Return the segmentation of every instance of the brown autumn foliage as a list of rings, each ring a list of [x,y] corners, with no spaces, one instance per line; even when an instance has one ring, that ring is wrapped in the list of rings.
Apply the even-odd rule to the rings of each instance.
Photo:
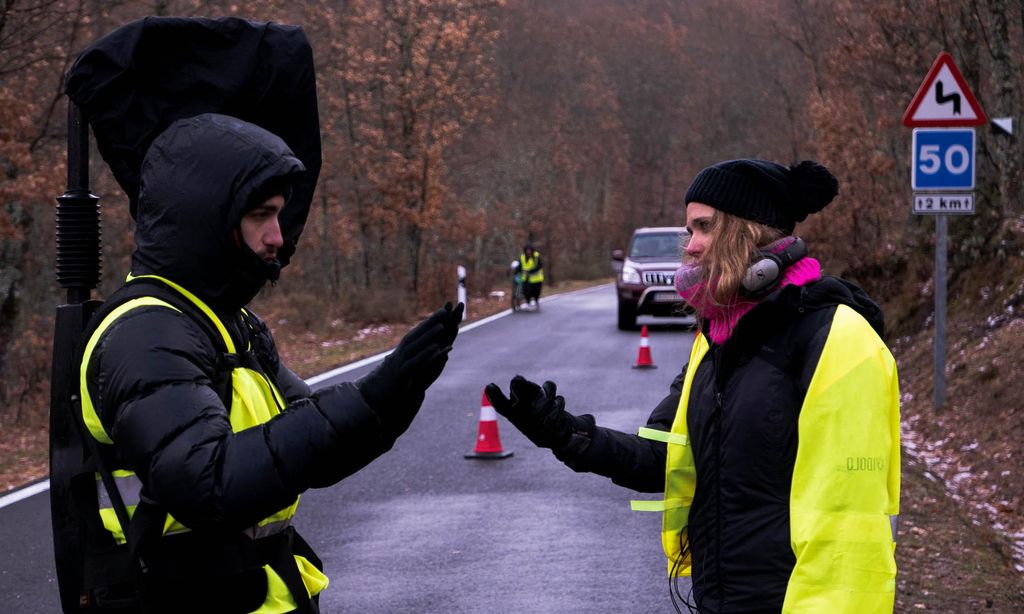
[[[448,296],[458,264],[468,267],[471,293],[505,281],[505,268],[527,238],[540,245],[551,279],[606,276],[609,249],[622,246],[634,226],[681,223],[681,194],[697,169],[724,158],[820,159],[840,177],[843,193],[835,205],[800,228],[815,254],[834,272],[859,282],[884,305],[892,333],[915,357],[932,314],[933,220],[910,214],[910,131],[899,123],[904,109],[939,50],[949,50],[990,117],[1021,117],[1024,46],[1022,4],[1005,0],[890,0],[866,3],[853,0],[575,0],[312,0],[308,2],[192,0],[97,2],[90,0],[0,0],[0,428],[32,429],[46,424],[52,306],[63,297],[53,275],[53,206],[64,185],[65,101],[60,92],[61,76],[84,45],[122,24],[146,15],[235,15],[304,25],[317,62],[324,165],[298,256],[280,284],[260,298],[263,305],[309,325],[342,317],[353,323],[400,321]],[[1021,144],[978,127],[976,215],[954,219],[949,224],[951,310],[964,315],[951,346],[1018,320],[1012,282],[978,282],[978,269],[1023,274]],[[92,156],[94,190],[103,197],[104,279],[99,295],[109,292],[128,270],[132,227],[124,198],[97,155]],[[917,412],[931,365],[916,361],[900,365],[918,399],[905,407]],[[985,297],[969,304],[957,284]]]

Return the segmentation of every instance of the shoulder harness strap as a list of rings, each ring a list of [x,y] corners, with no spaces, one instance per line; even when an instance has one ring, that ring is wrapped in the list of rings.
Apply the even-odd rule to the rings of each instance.
[[[221,321],[209,307],[189,291],[174,282],[155,275],[129,276],[126,284],[105,301],[91,317],[83,337],[87,342],[79,364],[84,366],[99,340],[96,331],[133,309],[146,306],[160,305],[188,315],[207,334],[218,353],[214,386],[225,407],[230,408],[232,397],[232,372],[238,361],[234,341]],[[114,481],[113,473],[98,443],[113,444],[90,402],[89,411],[75,411],[82,434],[121,525],[124,529],[131,560],[135,562],[137,571],[146,574],[150,570],[141,555],[143,544],[160,537],[167,512],[144,496],[130,519],[126,506]],[[86,369],[80,368],[81,385],[85,385]],[[76,410],[84,400],[74,394]]]

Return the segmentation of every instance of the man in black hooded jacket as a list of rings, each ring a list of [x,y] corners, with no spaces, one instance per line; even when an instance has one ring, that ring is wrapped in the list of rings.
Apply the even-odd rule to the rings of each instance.
[[[440,375],[461,321],[463,305],[447,305],[415,327],[376,369],[363,378],[314,392],[280,361],[268,328],[245,306],[268,280],[277,280],[281,267],[276,254],[282,245],[281,210],[288,207],[289,186],[305,171],[302,163],[279,137],[255,125],[226,115],[206,114],[174,122],[156,138],[143,160],[131,276],[91,320],[81,365],[82,419],[97,452],[114,475],[113,484],[96,483],[100,551],[131,551],[136,571],[123,586],[116,586],[117,575],[94,561],[86,593],[91,607],[114,607],[119,601],[146,611],[316,612],[316,595],[328,584],[318,558],[289,525],[302,491],[332,485],[387,451],[411,423],[430,384]],[[133,513],[126,531],[124,512]]]

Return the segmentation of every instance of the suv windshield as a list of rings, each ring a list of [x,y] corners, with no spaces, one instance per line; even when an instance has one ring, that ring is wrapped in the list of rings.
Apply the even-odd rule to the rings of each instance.
[[[635,236],[630,248],[629,259],[653,259],[674,260],[679,259],[681,254],[680,243],[680,235],[676,233],[654,233],[650,234],[639,234]]]

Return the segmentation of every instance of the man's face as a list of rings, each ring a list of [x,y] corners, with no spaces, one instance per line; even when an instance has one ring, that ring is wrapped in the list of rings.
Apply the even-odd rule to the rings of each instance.
[[[263,260],[270,261],[275,260],[278,249],[284,244],[278,217],[285,203],[283,196],[277,194],[258,205],[243,216],[240,223],[240,231],[247,246]]]

